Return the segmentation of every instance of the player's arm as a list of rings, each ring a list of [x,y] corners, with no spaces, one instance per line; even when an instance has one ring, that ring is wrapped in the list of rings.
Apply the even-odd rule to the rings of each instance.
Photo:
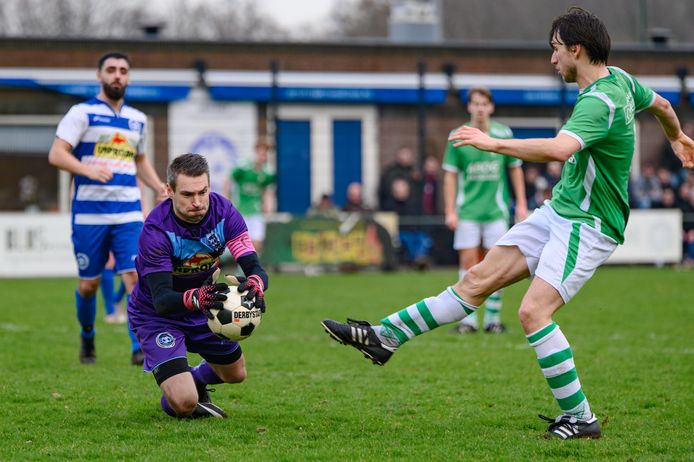
[[[694,168],[694,142],[682,130],[677,116],[669,101],[661,96],[656,94],[653,102],[646,110],[655,116],[662,128],[671,145],[674,152],[681,161],[685,168]]]
[[[524,179],[523,171],[521,166],[513,166],[509,168],[510,179],[513,188],[516,201],[515,210],[515,221],[518,222],[524,220],[527,216],[527,204]]]
[[[191,289],[181,293],[173,289],[173,278],[171,273],[167,271],[149,273],[145,277],[150,288],[153,302],[157,314],[164,315],[191,312],[189,311],[199,310],[207,313],[210,308],[221,309],[226,296],[222,292],[229,287],[223,283],[214,284],[214,278],[210,278],[204,285],[197,289]]]
[[[53,166],[60,169],[71,173],[74,175],[84,176],[97,181],[104,183],[109,181],[113,175],[109,168],[101,166],[91,166],[81,163],[72,153],[72,145],[63,139],[56,137],[50,149],[48,159],[49,163]]]
[[[162,182],[151,164],[145,155],[141,154],[134,157],[137,173],[137,177],[155,193],[156,197],[156,202],[158,203],[167,198],[167,194],[166,185]]]
[[[479,149],[515,157],[525,161],[538,162],[548,162],[557,160],[563,162],[581,149],[581,145],[578,140],[564,133],[559,133],[555,138],[513,139],[500,139],[490,137],[476,128],[469,126],[463,126],[457,130],[449,137],[449,141],[453,141],[455,147],[469,145],[475,146]]]
[[[456,200],[458,177],[458,173],[453,171],[445,170],[444,173],[443,183],[444,202],[445,218],[445,222],[448,228],[452,230],[456,229],[458,218],[456,208]]]

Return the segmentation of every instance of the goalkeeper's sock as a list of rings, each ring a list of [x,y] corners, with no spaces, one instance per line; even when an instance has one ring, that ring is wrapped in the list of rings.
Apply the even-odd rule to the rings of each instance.
[[[93,295],[89,297],[83,297],[76,289],[75,292],[77,318],[82,327],[81,334],[83,338],[88,339],[93,338],[95,333],[94,326],[96,315],[96,297]]]
[[[490,295],[485,304],[484,322],[484,326],[486,327],[493,324],[499,324],[501,321],[500,317],[500,313],[502,308],[502,300],[503,290],[498,290]]]
[[[476,311],[477,307],[466,302],[450,287],[436,297],[429,297],[405,308],[383,319],[380,326],[373,326],[374,330],[382,343],[388,346],[396,347],[415,337],[431,330],[444,324],[460,320]]]
[[[175,417],[178,415],[175,412],[170,406],[164,395],[162,395],[160,400],[160,404],[163,411],[170,416]]]
[[[552,322],[543,328],[537,331],[527,335],[528,343],[535,349],[539,364],[556,400],[564,414],[572,415],[580,419],[589,419],[592,415],[590,407],[581,387],[574,364],[572,351],[566,338],[556,323]]]
[[[104,307],[105,309],[106,315],[113,315],[115,312],[115,308],[113,295],[114,287],[114,273],[113,269],[106,268],[102,273],[100,285]]]
[[[197,385],[201,385],[216,384],[223,383],[223,381],[216,373],[206,360],[204,360],[195,367],[191,369],[191,372],[195,381]]]

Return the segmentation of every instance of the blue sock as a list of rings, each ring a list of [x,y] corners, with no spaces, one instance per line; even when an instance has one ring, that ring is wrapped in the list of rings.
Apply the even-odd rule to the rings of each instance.
[[[131,352],[134,353],[140,350],[141,350],[140,344],[139,343],[135,335],[130,326],[129,319],[127,323],[128,332],[130,337],[131,343]],[[127,305],[127,301],[129,298],[129,294],[126,298],[126,307]]]
[[[124,297],[126,292],[125,285],[121,279],[118,290],[113,295],[113,300],[114,306],[116,303],[120,303],[123,298]]]
[[[177,416],[175,412],[169,405],[164,395],[162,395],[160,400],[160,404],[163,411],[170,416],[175,417]]]
[[[75,294],[77,313],[77,318],[82,327],[81,336],[87,339],[93,338],[95,333],[94,326],[96,315],[96,298],[93,294],[91,297],[82,297],[76,289]]]
[[[223,380],[219,377],[206,360],[203,361],[195,367],[191,369],[191,372],[195,381],[197,385],[218,384],[223,383]]]
[[[100,285],[102,294],[102,298],[104,305],[105,311],[107,315],[112,315],[115,313],[114,296],[114,273],[113,269],[104,269],[102,276]]]

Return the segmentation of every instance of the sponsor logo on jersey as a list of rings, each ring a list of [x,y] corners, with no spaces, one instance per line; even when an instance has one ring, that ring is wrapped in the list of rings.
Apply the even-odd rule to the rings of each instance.
[[[484,161],[471,163],[466,170],[466,180],[475,181],[486,181],[497,180],[499,179],[500,165],[500,160],[492,160],[490,161]]]
[[[178,275],[185,274],[193,274],[203,272],[212,269],[217,265],[219,258],[208,253],[199,252],[191,257],[176,264],[174,264],[173,273]]]
[[[136,154],[135,147],[131,144],[129,139],[119,132],[117,132],[112,136],[105,135],[100,137],[94,148],[94,157],[122,160],[132,160]]]
[[[175,339],[173,335],[168,332],[162,332],[157,335],[156,340],[156,344],[161,348],[173,348],[175,345]]]
[[[93,117],[93,121],[96,122],[110,123],[112,122],[112,118],[107,116],[100,115],[96,115]]]

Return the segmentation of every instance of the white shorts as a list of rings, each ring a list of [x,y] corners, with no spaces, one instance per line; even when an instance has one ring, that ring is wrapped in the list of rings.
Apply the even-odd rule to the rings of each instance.
[[[607,260],[617,247],[617,242],[586,224],[561,218],[547,203],[535,211],[525,220],[515,225],[496,243],[500,246],[517,246],[526,258],[530,274],[539,277],[554,287],[560,294],[566,304],[592,276],[597,268]]]
[[[244,217],[248,230],[249,235],[252,241],[264,241],[266,228],[264,217],[261,215],[252,215]]]
[[[498,220],[486,223],[482,223],[466,220],[460,220],[457,225],[454,237],[454,241],[453,248],[456,250],[476,248],[481,246],[486,249],[493,247],[496,243],[508,230],[508,224],[506,220]]]

